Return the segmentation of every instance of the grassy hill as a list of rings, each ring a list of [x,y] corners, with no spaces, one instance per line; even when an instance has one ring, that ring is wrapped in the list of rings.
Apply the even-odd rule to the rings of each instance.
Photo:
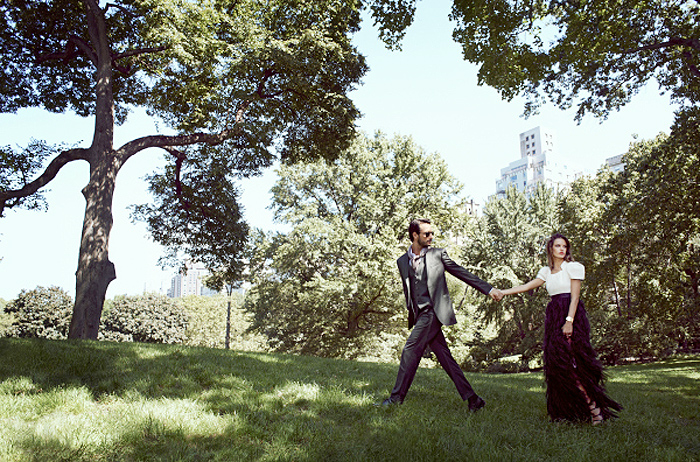
[[[546,416],[542,373],[502,375],[466,374],[476,391],[487,400],[487,408],[472,415],[461,401],[448,377],[440,370],[420,369],[404,405],[389,410],[371,405],[387,396],[396,376],[396,365],[147,344],[0,339],[0,461],[247,461],[463,461],[467,460],[558,461],[589,461],[624,460],[679,461],[700,460],[700,356],[680,357],[658,363],[609,368],[608,388],[612,396],[626,406],[619,419],[597,427],[583,424],[551,423]]]

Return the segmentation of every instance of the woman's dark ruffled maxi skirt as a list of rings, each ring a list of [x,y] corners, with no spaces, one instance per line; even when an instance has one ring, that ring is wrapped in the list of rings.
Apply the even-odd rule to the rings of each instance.
[[[546,308],[544,347],[544,368],[546,387],[547,412],[553,420],[583,421],[591,421],[591,411],[587,402],[586,395],[599,406],[604,419],[617,417],[615,412],[622,409],[621,405],[608,397],[605,391],[603,367],[590,343],[590,325],[582,302],[579,302],[573,325],[573,332],[570,344],[561,330],[568,312],[570,301],[570,294],[554,295]],[[579,388],[579,384],[584,388],[585,394]]]

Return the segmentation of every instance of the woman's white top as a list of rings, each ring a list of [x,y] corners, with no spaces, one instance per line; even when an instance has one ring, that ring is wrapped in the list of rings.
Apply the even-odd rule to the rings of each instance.
[[[561,267],[561,271],[553,274],[548,266],[541,268],[536,277],[537,278],[545,281],[546,288],[550,296],[566,293],[571,293],[571,279],[583,280],[585,277],[585,268],[581,263],[575,262],[562,262]]]

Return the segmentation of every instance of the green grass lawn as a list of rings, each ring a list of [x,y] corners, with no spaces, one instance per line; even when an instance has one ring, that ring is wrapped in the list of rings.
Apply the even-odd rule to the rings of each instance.
[[[459,461],[476,460],[535,461],[549,460],[566,461],[679,461],[700,460],[700,356],[679,357],[657,363],[609,368],[609,393],[625,407],[619,419],[594,427],[584,424],[551,423],[546,415],[542,373],[510,374],[466,374],[476,391],[488,401],[485,409],[471,415],[444,371],[421,368],[403,406],[388,409],[372,406],[387,396],[395,380],[396,365],[147,344],[0,339],[0,461],[277,461]]]

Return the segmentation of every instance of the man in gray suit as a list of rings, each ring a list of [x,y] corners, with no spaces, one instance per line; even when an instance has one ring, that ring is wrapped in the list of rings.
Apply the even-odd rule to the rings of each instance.
[[[412,382],[425,349],[429,346],[443,368],[451,378],[463,400],[468,401],[469,410],[475,411],[485,406],[485,401],[475,393],[459,366],[452,356],[448,347],[441,329],[442,325],[451,325],[456,323],[456,319],[446,282],[445,271],[499,302],[503,296],[499,289],[494,288],[451,260],[444,249],[430,248],[434,234],[430,221],[426,219],[416,219],[409,224],[408,234],[412,243],[405,254],[397,260],[409,316],[409,328],[413,328],[407,340],[402,353],[396,383],[389,397],[380,404],[386,406],[402,403]]]

